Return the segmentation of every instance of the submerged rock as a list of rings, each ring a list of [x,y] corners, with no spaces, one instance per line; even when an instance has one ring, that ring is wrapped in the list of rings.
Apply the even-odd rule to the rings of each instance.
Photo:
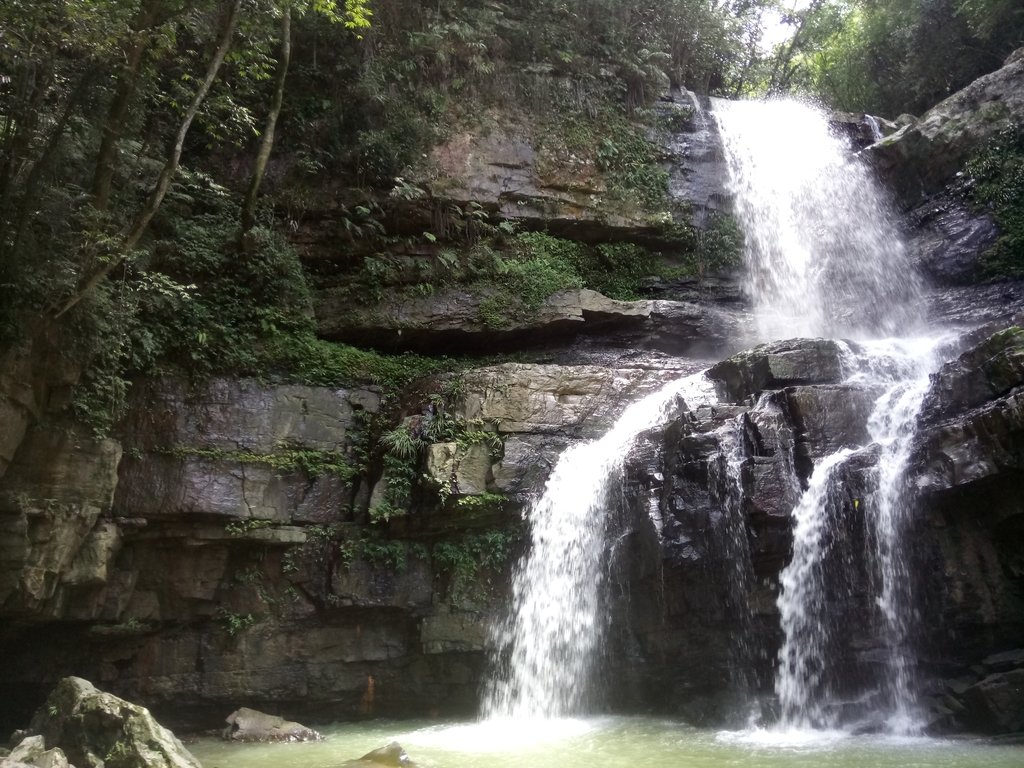
[[[88,681],[75,677],[68,677],[61,680],[44,705],[35,715],[29,728],[29,733],[41,737],[45,746],[62,750],[72,764],[80,768],[201,768],[199,763],[170,731],[159,724],[147,709],[97,689]]]
[[[392,742],[386,746],[372,751],[355,760],[348,761],[343,764],[343,768],[371,768],[375,766],[386,766],[390,768],[412,768],[415,764],[398,742]]]
[[[223,730],[222,737],[226,740],[248,742],[305,742],[322,740],[323,736],[318,732],[298,723],[285,720],[281,717],[267,714],[253,709],[243,707],[234,712],[225,719],[229,726]]]

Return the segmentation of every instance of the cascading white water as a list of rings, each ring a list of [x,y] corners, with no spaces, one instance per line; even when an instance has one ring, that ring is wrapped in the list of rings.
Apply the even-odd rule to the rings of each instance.
[[[586,705],[593,653],[600,644],[604,627],[599,611],[604,570],[600,565],[605,546],[605,502],[610,489],[616,486],[629,445],[639,433],[663,422],[678,396],[690,407],[715,400],[711,384],[702,372],[671,383],[627,408],[610,430],[600,439],[576,445],[561,454],[542,495],[527,513],[532,535],[530,549],[513,578],[511,614],[495,639],[496,648],[509,650],[507,673],[492,682],[482,709],[485,717],[523,719],[564,716],[579,713]]]
[[[889,710],[888,728],[894,732],[905,733],[918,732],[922,726],[914,703],[910,638],[914,608],[907,548],[906,530],[910,516],[906,471],[916,421],[929,386],[930,376],[939,362],[935,353],[939,340],[934,337],[897,341],[903,367],[899,383],[889,388],[877,401],[868,422],[868,430],[873,442],[880,447],[880,456],[875,468],[877,485],[868,501],[868,516],[871,544],[877,567],[877,604],[885,619],[885,638],[888,652],[884,691],[887,695]],[[893,345],[876,342],[863,345],[869,352],[885,346],[882,352],[890,352]]]
[[[826,112],[793,100],[758,102],[713,100],[713,114],[718,123],[729,170],[730,189],[735,199],[735,212],[746,237],[747,290],[756,313],[758,341],[803,336],[890,336],[908,331],[915,323],[919,285],[912,269],[905,268],[906,251],[869,170],[830,129]]]
[[[785,637],[779,653],[779,665],[776,683],[776,692],[779,698],[782,724],[788,728],[805,728],[833,724],[825,710],[822,688],[825,683],[824,668],[827,663],[827,641],[830,628],[827,623],[827,600],[823,570],[823,551],[826,545],[825,529],[832,516],[837,500],[831,497],[834,489],[833,471],[853,452],[849,449],[843,449],[819,462],[815,467],[806,489],[794,510],[793,552],[791,560],[780,576],[781,590],[778,600],[780,621]]]
[[[864,568],[872,582],[886,666],[874,694],[890,731],[915,731],[910,640],[913,611],[904,535],[908,520],[905,479],[910,440],[933,366],[934,339],[902,340],[887,338],[919,329],[920,286],[883,199],[870,174],[843,139],[832,134],[825,112],[794,101],[713,103],[729,168],[736,215],[745,233],[749,291],[761,340],[793,336],[839,336],[887,339],[862,343],[848,358],[851,381],[880,392],[866,428],[871,442],[858,453],[852,446],[818,460],[794,513],[793,557],[782,574],[778,602],[785,639],[779,655],[776,685],[784,728],[837,726],[842,708],[832,652],[842,646],[844,628],[839,625],[839,605],[856,597],[828,592],[854,580],[853,569]],[[875,457],[873,486],[865,499],[851,500],[842,483],[844,463],[855,455]],[[835,552],[845,533],[835,528],[849,523],[849,505],[855,503],[854,516],[862,514],[867,541],[866,563],[855,562],[852,554]]]
[[[885,672],[877,682],[888,731],[911,734],[920,728],[913,697],[910,633],[913,609],[904,533],[910,511],[906,503],[905,474],[914,428],[937,359],[934,354],[939,338],[911,338],[861,342],[848,356],[849,383],[882,392],[875,402],[866,427],[871,441],[865,450],[878,452],[873,469],[874,481],[867,498],[855,500],[868,530],[867,552],[872,568],[875,603],[882,614],[882,639],[886,649]],[[850,500],[837,476],[844,462],[856,452],[847,447],[819,461],[793,514],[795,523],[793,557],[780,576],[782,590],[777,600],[785,639],[780,651],[776,687],[784,728],[834,727],[840,724],[829,687],[829,646],[837,634],[848,630],[839,624],[834,606],[838,596],[829,593],[825,580],[825,568],[843,568],[843,563],[832,562],[828,527],[842,524],[841,506]]]

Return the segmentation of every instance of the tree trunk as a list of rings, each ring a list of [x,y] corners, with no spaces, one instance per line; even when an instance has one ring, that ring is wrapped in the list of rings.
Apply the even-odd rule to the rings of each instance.
[[[256,158],[250,182],[241,211],[241,225],[240,242],[244,242],[245,236],[255,224],[255,211],[259,191],[265,171],[274,143],[276,125],[282,106],[291,52],[291,11],[290,7],[282,11],[280,34],[281,45],[276,76],[275,89],[259,149]]]
[[[129,33],[129,37],[122,49],[124,61],[102,131],[102,138],[95,165],[92,187],[94,205],[99,212],[108,210],[118,144],[122,135],[124,124],[149,42],[148,30],[155,22],[159,5],[158,0],[150,0],[143,5]]]
[[[96,69],[90,66],[82,75],[77,85],[69,95],[64,108],[40,156],[32,166],[27,176],[18,206],[17,214],[13,221],[14,233],[11,238],[3,259],[5,263],[8,256],[16,253],[28,223],[30,208],[35,202],[39,182],[52,160],[59,146],[70,119],[86,96],[96,75]],[[0,243],[0,249],[5,244]]]
[[[110,260],[81,281],[74,295],[56,312],[55,317],[59,318],[75,306],[124,261],[141,240],[161,205],[177,170],[186,137],[193,121],[208,93],[230,48],[239,13],[241,0],[231,0],[214,53],[208,65],[205,76],[185,113],[176,135],[168,157],[145,205],[123,237],[119,247],[119,253],[112,255]]]

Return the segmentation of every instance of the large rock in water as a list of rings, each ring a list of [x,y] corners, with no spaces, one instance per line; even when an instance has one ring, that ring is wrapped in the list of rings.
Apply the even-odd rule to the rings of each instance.
[[[226,719],[228,726],[223,732],[222,737],[227,740],[249,742],[302,742],[323,740],[323,736],[318,732],[296,722],[286,721],[282,717],[271,715],[252,709],[243,707],[229,715]]]
[[[62,750],[76,768],[201,768],[200,764],[174,735],[155,720],[148,710],[97,689],[85,679],[70,677],[62,679],[44,705],[35,715],[29,729],[30,734],[42,736],[45,745]]]

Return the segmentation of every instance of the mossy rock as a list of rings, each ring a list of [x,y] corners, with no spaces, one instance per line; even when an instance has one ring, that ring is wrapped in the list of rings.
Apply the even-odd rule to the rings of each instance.
[[[60,681],[43,706],[33,718],[28,732],[43,736],[47,747],[62,749],[72,764],[80,768],[201,768],[200,764],[174,735],[156,721],[147,709],[96,689],[89,681],[75,677],[67,677]]]

